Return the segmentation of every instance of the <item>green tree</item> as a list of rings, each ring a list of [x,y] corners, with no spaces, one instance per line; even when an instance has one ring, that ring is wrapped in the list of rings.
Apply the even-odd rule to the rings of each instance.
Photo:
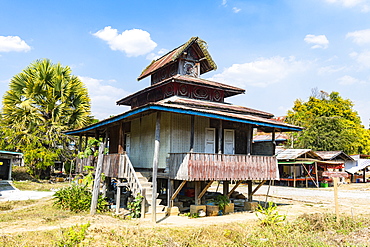
[[[360,118],[357,112],[353,110],[353,103],[348,99],[343,99],[338,92],[333,92],[329,94],[323,91],[319,92],[314,91],[307,102],[300,100],[296,100],[292,109],[288,111],[286,122],[306,128],[300,133],[294,134],[294,147],[299,148],[309,148],[318,151],[332,151],[341,150],[349,154],[365,153],[369,153],[367,137],[369,137],[369,131],[362,126]]]
[[[81,81],[75,76],[71,75],[71,70],[68,66],[64,67],[59,64],[52,64],[49,59],[35,61],[21,72],[13,77],[10,82],[9,89],[3,96],[3,104],[1,121],[2,137],[0,143],[1,148],[9,150],[20,151],[25,154],[25,162],[35,175],[52,164],[57,159],[63,159],[70,155],[70,151],[67,147],[71,140],[70,138],[61,133],[65,130],[82,127],[90,123],[91,119],[90,112],[90,100],[87,90]]]

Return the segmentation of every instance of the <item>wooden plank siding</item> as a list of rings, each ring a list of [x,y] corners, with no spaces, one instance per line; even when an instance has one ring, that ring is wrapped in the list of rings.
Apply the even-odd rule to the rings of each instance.
[[[277,161],[275,156],[237,155],[214,154],[196,153],[171,153],[169,159],[169,175],[170,179],[193,181],[220,180],[279,180]]]

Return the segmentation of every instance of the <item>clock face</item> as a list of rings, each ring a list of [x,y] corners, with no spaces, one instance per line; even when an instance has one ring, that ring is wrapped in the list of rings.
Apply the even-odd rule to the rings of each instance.
[[[197,69],[196,65],[192,62],[190,62],[186,61],[184,64],[184,74],[187,75],[193,76],[197,76]]]

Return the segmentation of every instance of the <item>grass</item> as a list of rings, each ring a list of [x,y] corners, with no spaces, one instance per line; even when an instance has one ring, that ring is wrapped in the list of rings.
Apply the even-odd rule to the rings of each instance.
[[[52,199],[29,201],[26,206],[23,202],[14,202],[13,208],[21,207],[21,209],[0,214],[0,228],[11,225],[13,229],[29,226],[30,230],[10,233],[0,233],[0,246],[61,246],[61,243],[75,243],[79,242],[79,246],[367,246],[369,239],[369,234],[365,234],[359,238],[361,230],[370,230],[370,215],[354,217],[342,215],[338,223],[333,214],[305,214],[290,222],[288,221],[267,226],[261,224],[257,221],[248,221],[240,223],[230,223],[196,226],[181,226],[171,227],[158,225],[142,224],[138,221],[123,220],[112,217],[108,215],[89,218],[87,213],[77,214],[62,210],[52,206]],[[66,222],[73,223],[73,227],[67,227]],[[107,225],[107,220],[113,221]]]
[[[47,180],[33,181],[28,180],[24,181],[13,181],[13,184],[17,189],[21,190],[30,191],[48,191],[55,190],[69,186],[70,186],[70,183],[68,182],[63,182],[51,183]]]
[[[222,246],[367,246],[370,241],[370,215],[361,215],[354,217],[342,215],[337,222],[334,214],[304,214],[291,221],[286,220],[278,224],[264,225],[257,221],[249,221],[238,223],[217,224],[204,226],[181,226],[171,227],[158,225],[154,226],[146,224],[133,220],[123,220],[106,214],[102,217],[88,217],[88,213],[81,213],[77,214],[54,207],[52,199],[0,202],[0,246],[62,246],[72,242],[79,246]],[[46,181],[36,182],[28,181],[22,182],[14,182],[16,187],[22,190],[39,190],[43,191],[68,186],[68,183],[62,183],[50,184]]]

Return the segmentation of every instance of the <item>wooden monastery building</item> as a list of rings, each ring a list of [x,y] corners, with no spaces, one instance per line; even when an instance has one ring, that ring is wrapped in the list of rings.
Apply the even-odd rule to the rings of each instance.
[[[177,197],[185,187],[194,189],[194,204],[200,204],[205,193],[213,181],[223,181],[223,193],[229,196],[243,180],[248,182],[248,200],[252,201],[252,196],[256,189],[252,191],[252,180],[279,180],[277,160],[275,154],[274,132],[302,131],[300,127],[274,120],[272,114],[258,110],[226,103],[225,98],[244,93],[244,89],[200,78],[202,74],[216,69],[216,65],[208,52],[206,43],[198,37],[192,37],[189,41],[156,60],[143,70],[138,80],[151,76],[151,84],[142,90],[117,101],[117,105],[126,105],[132,107],[128,111],[83,128],[66,132],[70,135],[79,136],[81,144],[84,137],[102,138],[109,149],[109,153],[104,156],[103,172],[107,177],[127,180],[128,187],[135,194],[144,192],[147,203],[146,211],[155,212],[157,195],[166,190],[166,204],[170,207],[176,203]],[[272,133],[273,140],[255,149],[252,142],[253,130],[257,128],[266,133]],[[88,159],[78,161],[76,169],[82,170]],[[236,181],[236,187],[229,189],[229,181]]]

